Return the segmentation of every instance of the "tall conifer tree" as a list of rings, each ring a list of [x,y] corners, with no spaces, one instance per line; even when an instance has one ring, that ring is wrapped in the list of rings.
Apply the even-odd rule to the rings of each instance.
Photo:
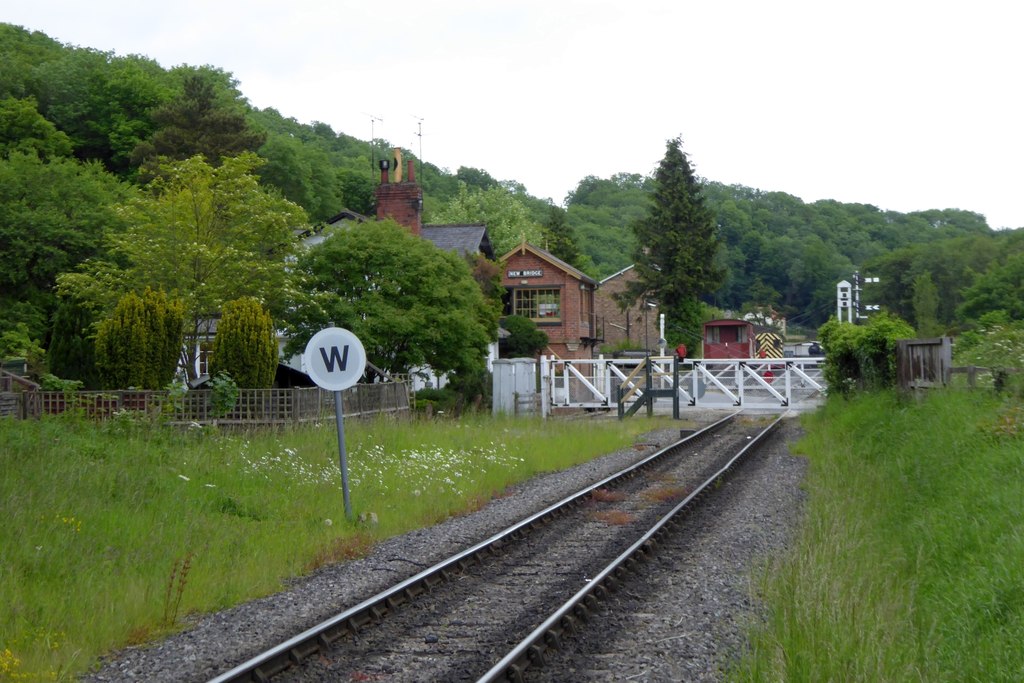
[[[155,109],[150,116],[158,127],[150,141],[138,144],[133,154],[136,160],[149,163],[151,171],[156,156],[181,160],[200,154],[213,166],[219,166],[223,157],[233,157],[248,151],[255,152],[267,139],[266,133],[253,127],[246,118],[243,104],[233,91],[233,84],[228,75],[207,70],[189,74],[184,77],[182,94]],[[221,81],[221,93],[217,88],[217,81]]]
[[[676,138],[667,142],[667,151],[654,176],[654,188],[647,216],[633,223],[637,246],[633,256],[638,279],[624,292],[627,305],[640,300],[656,300],[659,310],[666,315],[666,334],[672,343],[682,341],[692,348],[699,342],[701,321],[699,297],[715,290],[725,274],[713,261],[718,247],[714,214],[705,203],[701,185],[681,148],[681,138]]]

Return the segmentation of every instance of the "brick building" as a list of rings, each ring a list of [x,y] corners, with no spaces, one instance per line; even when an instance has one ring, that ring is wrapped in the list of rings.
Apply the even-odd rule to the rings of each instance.
[[[624,311],[614,297],[625,290],[628,284],[636,279],[635,267],[631,265],[626,268],[600,281],[595,298],[595,313],[604,320],[605,343],[609,346],[618,347],[627,346],[640,349],[646,344],[653,352],[660,337],[659,310],[656,306],[647,306],[646,317],[641,302],[635,302]]]
[[[515,313],[530,318],[549,336],[549,347],[543,352],[563,358],[591,358],[603,335],[600,319],[594,312],[594,297],[598,282],[545,250],[525,242],[499,259],[503,269],[502,283],[507,288],[505,315]],[[461,254],[480,253],[493,260],[494,254],[484,225],[425,225],[421,224],[422,190],[415,180],[415,168],[410,160],[404,179],[401,172],[401,162],[398,156],[394,170],[387,161],[382,161],[380,183],[376,189],[378,219],[390,218],[443,249],[456,251]]]
[[[544,352],[565,359],[592,358],[596,353],[596,346],[603,338],[602,320],[595,314],[594,305],[597,281],[545,250],[524,241],[499,259],[502,269],[502,283],[506,290],[505,315],[519,315],[532,319],[549,337],[549,346]]]

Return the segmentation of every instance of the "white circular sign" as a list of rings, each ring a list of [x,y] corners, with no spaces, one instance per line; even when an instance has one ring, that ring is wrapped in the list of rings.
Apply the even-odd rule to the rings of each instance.
[[[343,328],[331,327],[318,332],[309,340],[302,358],[302,368],[318,386],[326,390],[339,391],[355,385],[364,372],[366,364],[366,352],[360,340],[351,332]]]

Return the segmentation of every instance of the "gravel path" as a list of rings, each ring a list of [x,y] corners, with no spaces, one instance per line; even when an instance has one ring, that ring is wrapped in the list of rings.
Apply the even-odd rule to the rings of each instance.
[[[749,572],[768,554],[782,548],[799,517],[804,460],[789,456],[786,444],[799,432],[795,419],[788,420],[757,463],[732,478],[701,517],[696,531],[681,538],[677,551],[688,554],[684,562],[668,546],[638,579],[637,585],[615,595],[623,610],[611,626],[585,630],[578,639],[583,655],[562,657],[535,680],[631,680],[652,681],[717,680],[724,661],[743,646],[742,624],[754,614],[748,586]],[[680,431],[672,429],[645,434],[642,446],[625,449],[566,471],[534,478],[477,512],[381,543],[368,557],[324,568],[277,594],[195,620],[189,629],[151,646],[125,649],[83,680],[92,682],[151,681],[206,681],[243,660],[486,537],[678,439]],[[714,412],[689,418],[708,423],[725,416]]]

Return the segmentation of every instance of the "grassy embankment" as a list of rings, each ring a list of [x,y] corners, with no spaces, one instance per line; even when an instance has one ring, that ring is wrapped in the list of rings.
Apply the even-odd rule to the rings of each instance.
[[[375,541],[475,509],[513,483],[541,472],[561,469],[633,443],[641,432],[675,423],[661,419],[546,421],[519,419],[466,418],[460,421],[345,422],[353,516],[374,513],[375,525],[346,520],[338,468],[337,434],[333,425],[278,433],[231,435],[200,429],[184,431],[143,424],[126,415],[104,424],[65,418],[0,422],[0,680],[67,680],[91,666],[98,655],[126,644],[143,642],[179,627],[184,614],[214,610],[282,589],[282,579],[307,573],[323,564],[363,554]]]
[[[767,567],[759,585],[768,604],[767,622],[754,635],[752,655],[732,672],[733,681],[1024,681],[1024,407],[987,394],[951,391],[932,394],[923,403],[901,402],[889,394],[831,401],[822,411],[804,418],[807,434],[797,449],[810,459],[806,522],[789,555]]]

